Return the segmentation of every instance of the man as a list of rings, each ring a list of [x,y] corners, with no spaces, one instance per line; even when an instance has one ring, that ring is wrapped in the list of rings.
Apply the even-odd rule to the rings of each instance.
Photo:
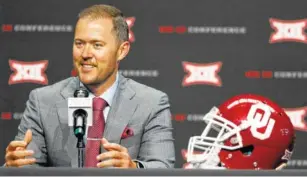
[[[67,99],[73,96],[74,91],[79,88],[80,84],[85,86],[90,92],[90,97],[93,97],[93,107],[98,107],[99,111],[94,110],[93,126],[88,128],[85,155],[85,167],[93,167],[148,168],[173,168],[175,159],[170,110],[167,95],[159,91],[126,78],[118,73],[119,62],[128,54],[130,47],[128,40],[128,26],[120,10],[108,5],[95,5],[84,10],[80,13],[76,26],[73,47],[73,61],[79,77],[72,77],[49,86],[33,90],[30,94],[23,117],[19,126],[16,140],[11,142],[6,149],[6,166],[18,167],[27,165],[42,166],[66,166],[77,167],[78,161],[78,155],[76,146],[77,140],[68,124],[67,113]],[[91,139],[97,136],[101,136],[99,141]]]

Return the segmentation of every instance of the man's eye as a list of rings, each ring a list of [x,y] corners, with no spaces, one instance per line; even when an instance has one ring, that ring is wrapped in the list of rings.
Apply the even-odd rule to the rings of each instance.
[[[79,47],[81,47],[83,43],[81,42],[75,42],[75,45]]]
[[[94,46],[96,48],[101,48],[103,45],[99,43],[95,43]]]

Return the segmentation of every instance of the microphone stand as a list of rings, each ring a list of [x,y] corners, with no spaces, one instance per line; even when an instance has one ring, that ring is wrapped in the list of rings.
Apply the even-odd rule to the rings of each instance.
[[[78,139],[77,145],[78,151],[78,166],[79,168],[83,168],[84,166],[84,153],[85,145],[84,141],[83,136],[79,138]]]
[[[87,116],[86,112],[84,110],[80,109],[73,112],[75,113],[74,116],[75,120],[74,118],[75,124],[74,129],[74,133],[77,138],[77,143],[76,147],[78,148],[78,167],[81,168],[84,166],[84,151],[85,147],[84,138],[86,127],[85,123],[85,119]]]
[[[81,109],[74,111],[74,133],[78,140],[76,145],[78,149],[78,166],[79,168],[83,168],[84,166],[84,151],[85,147],[84,138],[86,127],[86,123],[87,112]],[[74,97],[81,97],[85,98],[89,96],[89,92],[83,87],[80,87],[79,89],[74,92]]]

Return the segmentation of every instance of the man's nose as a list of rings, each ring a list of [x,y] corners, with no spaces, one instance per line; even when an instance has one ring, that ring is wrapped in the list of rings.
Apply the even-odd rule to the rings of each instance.
[[[93,54],[92,56],[92,53],[90,45],[85,45],[85,46],[82,52],[82,58],[85,59],[92,58]]]

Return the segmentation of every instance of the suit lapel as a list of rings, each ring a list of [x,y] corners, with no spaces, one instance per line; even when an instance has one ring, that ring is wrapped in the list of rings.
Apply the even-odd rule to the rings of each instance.
[[[75,91],[79,86],[78,87],[79,82],[78,78],[74,78],[71,82],[67,84],[67,85],[61,92],[61,94],[63,98],[64,99],[56,103],[60,124],[61,130],[62,128],[63,138],[64,150],[66,151],[71,160],[71,166],[73,167],[77,167],[78,165],[78,160],[77,162],[78,156],[76,145],[77,143],[77,139],[74,135],[73,131],[73,127],[69,127],[68,124],[68,108],[67,101],[69,97],[73,97],[74,90]]]
[[[137,108],[138,104],[135,99],[132,98],[135,96],[135,91],[130,87],[127,81],[129,79],[122,77],[124,76],[120,75],[118,88],[114,97],[114,101],[112,103],[110,111],[108,115],[105,129],[104,133],[104,137],[110,142],[119,144],[120,142],[121,136],[129,121],[132,117],[134,113]],[[103,147],[101,151],[104,151]]]

